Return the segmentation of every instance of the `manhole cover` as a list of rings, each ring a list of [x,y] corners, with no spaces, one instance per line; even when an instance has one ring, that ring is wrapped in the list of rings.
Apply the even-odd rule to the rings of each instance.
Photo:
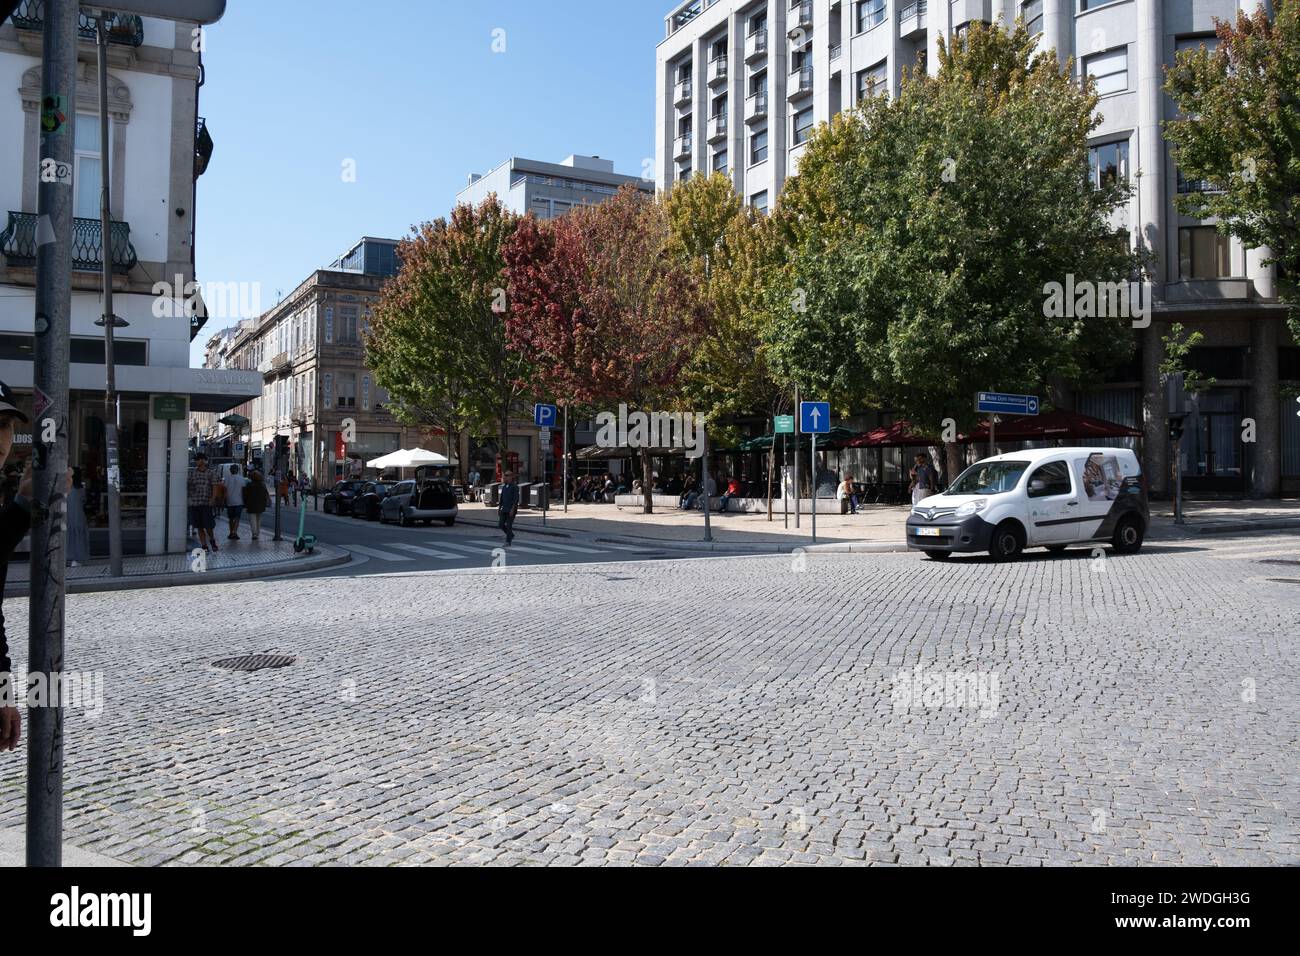
[[[294,663],[297,658],[287,655],[265,654],[256,654],[218,660],[213,662],[213,666],[224,669],[243,672],[250,672],[265,669],[273,669],[286,667]]]

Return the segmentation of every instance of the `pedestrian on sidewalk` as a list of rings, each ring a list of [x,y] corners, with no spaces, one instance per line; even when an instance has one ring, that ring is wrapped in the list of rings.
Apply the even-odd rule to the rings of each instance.
[[[837,497],[841,502],[848,501],[850,508],[850,514],[854,515],[858,514],[858,498],[854,487],[852,474],[846,473],[844,479],[837,488]],[[843,507],[840,512],[843,513]]]
[[[739,496],[741,489],[741,485],[739,479],[733,476],[728,482],[724,493],[719,502],[718,513],[727,513],[729,502],[733,497]]]
[[[66,531],[67,535],[66,554],[68,565],[74,568],[89,560],[88,525],[85,509],[85,494],[82,470],[74,467],[72,475],[72,485],[67,497]]]
[[[189,471],[187,482],[187,500],[190,512],[190,523],[195,528],[200,548],[214,552],[220,551],[215,541],[215,522],[213,504],[216,486],[215,475],[209,468],[207,455],[201,452],[195,455],[195,467]]]
[[[251,476],[249,483],[243,488],[243,497],[244,507],[249,516],[251,536],[251,541],[258,541],[260,536],[261,520],[270,503],[270,495],[267,487],[260,472],[254,471]]]
[[[9,559],[14,549],[29,530],[31,521],[31,460],[19,479],[14,495],[7,497],[0,515],[0,751],[14,751],[21,737],[21,720],[17,705],[16,690],[13,685],[11,666],[5,634],[2,604]],[[0,382],[0,465],[7,459],[13,444],[15,421],[28,422],[28,417],[17,408],[16,399],[6,383]]]
[[[229,528],[228,540],[239,540],[238,530],[245,503],[244,496],[244,490],[248,482],[241,473],[240,465],[236,464],[231,466],[231,472],[224,480],[226,500],[226,511]]]
[[[687,474],[683,480],[679,502],[679,510],[689,510],[693,507],[695,500],[698,496],[698,492],[696,488],[696,481],[693,474]]]
[[[498,513],[499,528],[504,532],[507,546],[513,542],[513,525],[520,501],[520,492],[513,472],[506,471],[503,475],[503,484],[500,490]]]
[[[937,476],[934,469],[929,462],[929,457],[927,453],[918,453],[915,457],[915,464],[910,471],[911,481],[909,488],[912,498],[912,504],[915,505],[935,493],[937,485]]]

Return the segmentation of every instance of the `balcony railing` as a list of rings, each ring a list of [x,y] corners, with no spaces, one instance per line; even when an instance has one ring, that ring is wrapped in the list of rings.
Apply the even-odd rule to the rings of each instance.
[[[924,29],[927,24],[926,16],[927,12],[927,0],[918,0],[901,9],[900,15],[900,35],[905,38]]]
[[[711,60],[709,66],[709,83],[714,84],[723,81],[727,78],[728,70],[728,57],[724,54]]]
[[[693,145],[693,138],[691,133],[687,133],[677,137],[675,150],[678,157],[686,156],[691,153]]]
[[[766,91],[761,91],[749,96],[746,101],[746,120],[753,120],[766,115],[768,111],[768,95]]]
[[[832,62],[840,58],[842,54],[842,44],[835,44],[830,47],[829,58]]]
[[[679,104],[687,102],[692,98],[693,92],[693,83],[689,80],[676,82],[675,91],[675,102]]]
[[[195,144],[195,155],[194,178],[198,178],[205,172],[208,167],[214,146],[213,141],[207,128],[205,118],[199,117],[197,121]]]
[[[768,33],[766,29],[762,29],[748,35],[745,42],[745,51],[747,60],[753,59],[767,52]]]
[[[142,19],[138,15],[117,13],[109,27],[107,39],[109,43],[138,47],[142,45],[144,36]],[[19,29],[37,31],[43,30],[45,0],[21,0],[13,15],[13,23]],[[79,14],[78,31],[80,38],[93,41],[97,38],[96,22],[94,18],[83,12]]]
[[[727,113],[723,112],[715,114],[709,118],[709,136],[710,140],[715,140],[726,135],[728,127],[728,118]]]
[[[37,254],[37,216],[33,214],[9,211],[7,227],[0,234],[0,251],[10,267],[35,267]],[[73,254],[73,269],[80,271],[101,271],[103,263],[103,246],[100,220],[76,218],[73,222],[72,246]],[[129,239],[130,227],[126,222],[110,222],[110,259],[113,273],[126,274],[138,263],[136,253]]]
[[[804,65],[791,74],[788,96],[792,97],[803,95],[812,91],[813,87],[813,69],[811,65]]]
[[[804,27],[811,26],[813,21],[812,0],[795,0],[790,5],[792,13],[790,18],[797,27]]]

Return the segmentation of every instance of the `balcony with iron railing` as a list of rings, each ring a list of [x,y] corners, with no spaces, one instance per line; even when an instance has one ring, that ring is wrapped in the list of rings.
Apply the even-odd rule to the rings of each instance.
[[[728,129],[728,117],[726,112],[719,112],[710,117],[708,123],[708,137],[711,142],[725,137]]]
[[[768,95],[766,90],[753,93],[747,98],[745,116],[747,123],[766,117],[768,110]]]
[[[728,72],[728,59],[726,54],[716,57],[709,62],[708,79],[710,86],[714,86],[724,82],[727,78]]]
[[[143,21],[139,15],[116,13],[108,28],[107,43],[137,47],[141,46],[144,38]],[[12,16],[13,23],[18,30],[43,31],[45,0],[20,0]],[[84,12],[79,12],[78,34],[81,39],[95,41],[97,37],[96,19]]]
[[[679,158],[688,157],[691,153],[693,146],[693,138],[692,134],[688,132],[676,138],[675,147],[675,156]]]
[[[7,227],[0,234],[0,252],[9,267],[35,268],[37,253],[37,214],[9,211]],[[103,248],[101,222],[97,219],[74,218],[73,223],[72,242],[73,270],[97,272],[103,268]],[[136,253],[130,241],[130,226],[123,222],[111,222],[109,249],[111,266],[114,273],[125,275],[138,263]]]
[[[799,67],[791,74],[788,89],[788,98],[792,99],[810,94],[813,90],[813,69],[810,64]]]
[[[768,44],[768,31],[763,28],[747,35],[745,41],[745,54],[747,62],[766,55]]]
[[[917,0],[901,9],[899,17],[899,33],[901,38],[909,39],[925,31],[927,26],[927,0]]]
[[[790,15],[789,19],[793,27],[802,28],[810,27],[813,22],[813,7],[812,0],[793,0],[790,4]]]
[[[683,105],[687,104],[691,101],[693,94],[693,82],[689,79],[680,80],[675,84],[674,95],[674,100],[676,105]]]

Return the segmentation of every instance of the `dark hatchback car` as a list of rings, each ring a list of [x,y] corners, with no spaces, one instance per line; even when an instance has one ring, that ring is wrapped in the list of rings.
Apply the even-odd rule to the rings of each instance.
[[[339,481],[330,491],[323,496],[323,508],[326,514],[348,515],[352,513],[354,501],[361,489],[362,482],[354,480]]]
[[[431,477],[432,472],[417,468],[417,478],[412,481],[404,481],[394,486],[392,492],[381,504],[381,522],[395,521],[402,526],[409,527],[419,520],[427,526],[437,519],[449,526],[454,525],[458,512],[458,505],[454,491],[448,482],[439,478]]]
[[[352,513],[354,517],[363,518],[367,520],[380,520],[382,503],[390,494],[395,485],[383,482],[366,482],[362,486],[353,501]]]

